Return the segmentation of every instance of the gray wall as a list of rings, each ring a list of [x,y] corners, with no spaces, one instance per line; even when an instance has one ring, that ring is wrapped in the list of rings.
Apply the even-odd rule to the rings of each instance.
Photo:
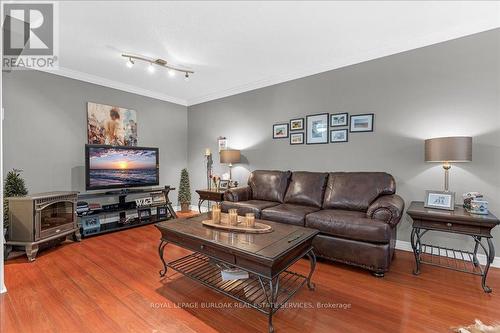
[[[84,157],[84,146],[87,142],[86,127],[87,101],[126,107],[137,111],[138,125],[138,145],[160,148],[160,185],[171,184],[177,188],[181,169],[187,166],[187,118],[186,107],[97,85],[36,71],[14,71],[10,73],[3,73],[3,105],[5,109],[4,132],[4,174],[13,168],[23,169],[25,177],[30,193],[57,190],[85,190]],[[176,192],[170,198],[176,203]]]
[[[326,171],[346,170],[387,171],[396,178],[399,193],[408,203],[413,200],[423,200],[425,189],[441,189],[443,185],[443,170],[440,165],[424,163],[423,156],[424,138],[454,135],[470,135],[474,137],[473,162],[453,166],[451,173],[451,190],[456,191],[458,199],[465,191],[479,191],[485,194],[492,211],[500,216],[500,29],[471,36],[387,57],[209,102],[188,107],[188,157],[193,189],[206,187],[203,153],[206,146],[215,151],[217,136],[227,136],[230,148],[241,149],[246,161],[234,169],[235,178],[245,184],[249,171],[260,168],[267,169]],[[272,124],[311,114],[346,112],[352,114],[375,113],[375,133],[350,133],[349,142],[340,144],[290,146],[288,139],[272,140]],[[400,225],[398,239],[408,240],[410,224],[407,218]],[[215,173],[226,172],[227,168],[218,164],[218,156],[215,156]],[[495,231],[497,248],[500,248],[500,229]],[[445,239],[448,244],[457,245],[461,239]]]

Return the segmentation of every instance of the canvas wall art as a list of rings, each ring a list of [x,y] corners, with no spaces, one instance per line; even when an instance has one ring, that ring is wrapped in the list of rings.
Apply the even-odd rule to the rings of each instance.
[[[88,144],[102,144],[124,146],[137,146],[137,118],[136,111],[120,107],[89,102],[87,105],[87,118]]]

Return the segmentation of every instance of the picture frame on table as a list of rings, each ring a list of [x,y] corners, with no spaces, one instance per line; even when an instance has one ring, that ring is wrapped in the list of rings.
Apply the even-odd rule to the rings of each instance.
[[[225,190],[229,189],[229,185],[230,181],[228,180],[220,180],[219,183],[219,190]]]
[[[291,133],[290,136],[290,145],[297,145],[304,144],[304,133],[302,132],[298,132],[300,133]]]
[[[350,118],[350,124],[349,128],[351,133],[362,132],[373,132],[374,130],[374,115],[375,114],[371,113],[369,114],[365,114],[351,115]]]
[[[348,129],[341,129],[339,130],[330,130],[330,142],[333,143],[339,143],[348,142]]]
[[[162,206],[158,206],[156,209],[157,214],[156,215],[158,219],[166,218],[168,214],[168,210],[166,205]]]
[[[280,123],[278,124],[274,124],[273,127],[273,139],[281,139],[288,138],[289,136],[289,124],[287,123]]]
[[[328,144],[328,137],[329,117],[329,113],[322,113],[320,114],[315,114],[306,116],[306,144]]]
[[[330,114],[330,126],[333,127],[339,127],[348,126],[348,120],[349,122],[348,113],[336,113],[334,114]]]
[[[304,118],[297,118],[295,119],[291,119],[290,122],[290,131],[293,131],[304,130]]]
[[[455,192],[427,190],[424,203],[424,207],[429,208],[446,210],[453,211],[455,208]]]

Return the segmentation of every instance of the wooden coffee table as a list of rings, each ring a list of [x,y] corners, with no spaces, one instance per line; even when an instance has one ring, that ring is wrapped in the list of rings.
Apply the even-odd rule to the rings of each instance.
[[[274,332],[272,321],[273,314],[285,304],[305,283],[311,291],[315,288],[311,280],[316,264],[316,259],[312,246],[312,240],[319,232],[313,229],[261,220],[256,221],[272,226],[273,231],[265,234],[251,234],[226,232],[202,225],[202,221],[208,219],[207,214],[203,214],[189,219],[176,219],[155,224],[161,233],[161,239],[158,250],[164,268],[159,272],[161,277],[166,275],[168,267],[214,290],[254,308],[268,316],[269,332]],[[167,263],[163,257],[164,250],[168,242],[195,252]],[[249,279],[222,281],[221,274],[221,267],[236,267],[249,273]],[[306,255],[310,261],[310,271],[307,277],[287,269]]]

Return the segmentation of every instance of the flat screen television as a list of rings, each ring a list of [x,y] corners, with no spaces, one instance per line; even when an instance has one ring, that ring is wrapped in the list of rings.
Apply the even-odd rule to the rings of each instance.
[[[97,145],[86,145],[85,149],[86,161],[86,190],[109,189],[149,186],[159,185],[159,152],[158,148],[119,146]]]

